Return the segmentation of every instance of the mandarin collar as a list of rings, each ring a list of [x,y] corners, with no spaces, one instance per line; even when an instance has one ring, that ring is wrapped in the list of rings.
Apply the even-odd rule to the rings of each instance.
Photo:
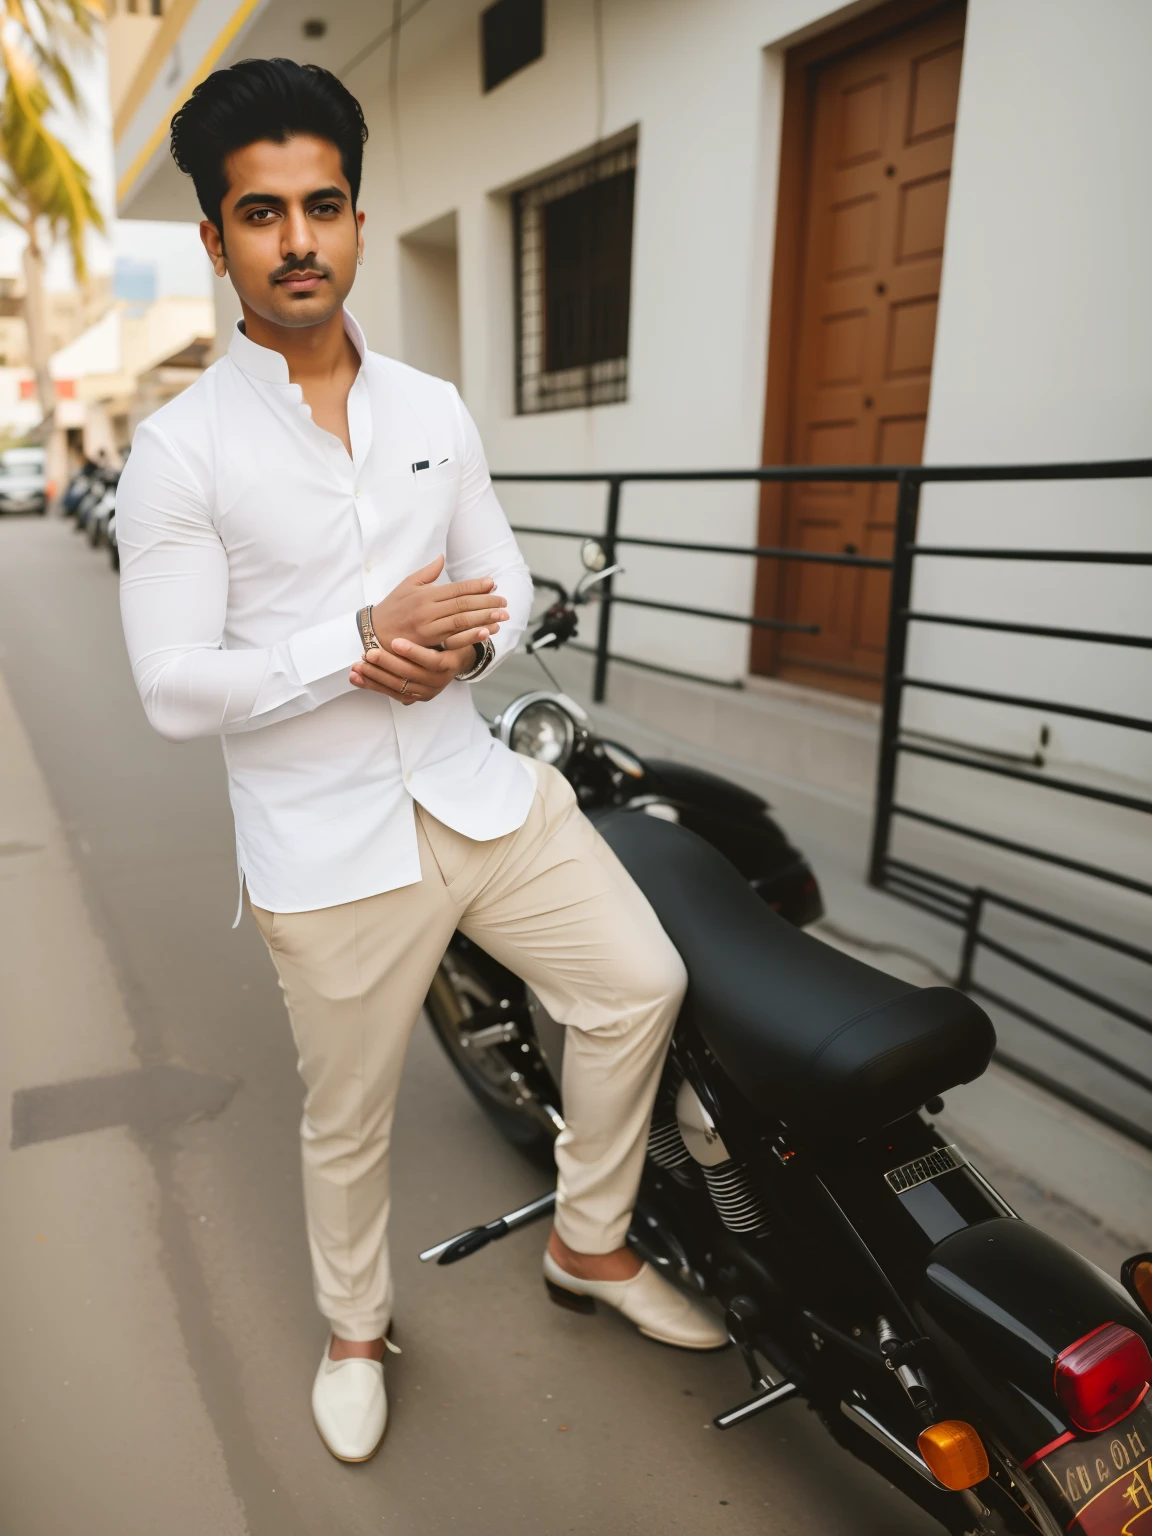
[[[242,329],[243,321],[237,320],[226,354],[246,374],[267,383],[285,385],[290,383],[288,365],[282,353],[259,345],[251,341]],[[346,307],[343,311],[344,329],[356,349],[362,364],[367,350],[363,331]]]

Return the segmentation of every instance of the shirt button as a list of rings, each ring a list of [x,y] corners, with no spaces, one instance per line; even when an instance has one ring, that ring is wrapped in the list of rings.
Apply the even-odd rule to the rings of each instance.
[[[364,568],[366,572],[371,572],[373,568],[373,563],[370,558],[365,561]]]
[[[359,488],[357,488],[354,493],[355,499],[360,499],[361,495],[361,492]]]

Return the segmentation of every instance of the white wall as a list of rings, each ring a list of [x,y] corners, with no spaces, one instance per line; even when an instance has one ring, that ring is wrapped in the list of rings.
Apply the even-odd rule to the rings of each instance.
[[[402,327],[402,360],[421,370],[460,385],[462,381],[457,223],[454,211],[402,238],[400,245],[400,304]]]
[[[1098,0],[1091,8],[1068,0],[970,0],[926,451],[929,463],[1032,462],[1133,458],[1152,455],[1152,311],[1147,254],[1152,243],[1152,192],[1147,167],[1152,121],[1146,62],[1152,57],[1152,8],[1138,0]],[[927,542],[1107,549],[1152,549],[1152,481],[935,488],[926,494],[921,536]],[[1152,632],[1152,579],[1148,568],[940,561],[924,562],[913,599],[918,607],[1057,626],[1146,634]],[[1152,695],[1152,652],[922,627],[913,635],[912,672],[1119,713],[1147,715]],[[1029,711],[924,698],[915,709],[924,727],[1016,750],[1034,743],[1041,722],[1051,727],[1051,762],[1088,764],[1146,781],[1152,778],[1150,735]]]

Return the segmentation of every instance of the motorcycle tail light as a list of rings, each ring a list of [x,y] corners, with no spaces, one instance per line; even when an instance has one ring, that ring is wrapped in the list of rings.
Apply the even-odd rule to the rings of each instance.
[[[1127,1327],[1111,1322],[1099,1327],[1062,1351],[1056,1359],[1054,1383],[1057,1395],[1072,1423],[1084,1433],[1099,1433],[1111,1427],[1134,1409],[1144,1396],[1152,1379],[1152,1357],[1145,1342]]]
[[[922,1431],[918,1438],[920,1453],[936,1479],[948,1489],[959,1492],[987,1479],[990,1470],[987,1454],[978,1432],[968,1422],[946,1419]]]

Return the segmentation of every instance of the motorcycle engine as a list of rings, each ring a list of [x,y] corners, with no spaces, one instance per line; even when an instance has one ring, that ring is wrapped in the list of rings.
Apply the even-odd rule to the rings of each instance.
[[[690,1083],[684,1078],[674,1092],[666,1090],[658,1097],[649,1138],[648,1155],[660,1166],[670,1170],[692,1160],[700,1167],[710,1196],[723,1224],[732,1232],[746,1236],[763,1236],[771,1230],[771,1221],[765,1203],[756,1190],[745,1165],[732,1158],[712,1118]]]
[[[675,1113],[678,1129],[686,1149],[697,1163],[705,1169],[717,1167],[730,1160],[728,1151],[711,1116],[688,1081],[681,1082],[675,1101]]]

